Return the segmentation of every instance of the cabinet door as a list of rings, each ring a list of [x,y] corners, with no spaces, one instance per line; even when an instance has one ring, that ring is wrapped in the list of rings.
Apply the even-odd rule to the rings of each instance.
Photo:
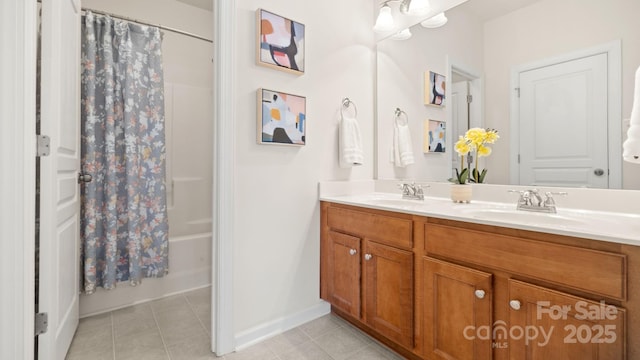
[[[413,310],[414,306],[413,295],[413,253],[367,240],[365,247],[364,262],[364,279],[363,289],[365,296],[365,322],[371,327],[383,335],[408,348],[413,348]]]
[[[423,259],[424,271],[424,336],[425,358],[432,359],[473,359],[484,360],[492,358],[492,344],[490,339],[492,322],[492,274],[426,257]]]
[[[534,360],[541,359],[585,360],[606,359],[626,359],[626,336],[625,331],[626,313],[624,309],[574,296],[515,280],[509,280],[510,312],[510,332],[503,334],[509,338],[510,360],[527,359]]]
[[[329,297],[328,301],[334,306],[352,315],[357,318],[360,318],[361,304],[360,285],[361,275],[360,252],[360,239],[356,237],[332,231],[329,231],[328,274],[328,293]]]

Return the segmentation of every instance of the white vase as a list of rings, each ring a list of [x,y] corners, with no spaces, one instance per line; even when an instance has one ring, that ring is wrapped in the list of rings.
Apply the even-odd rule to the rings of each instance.
[[[472,186],[468,184],[451,184],[451,198],[453,202],[458,203],[470,203],[472,196]]]

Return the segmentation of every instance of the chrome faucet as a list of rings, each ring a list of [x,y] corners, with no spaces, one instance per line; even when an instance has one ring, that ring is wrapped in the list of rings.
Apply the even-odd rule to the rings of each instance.
[[[424,200],[424,191],[422,185],[415,184],[415,182],[409,183],[403,183],[398,184],[398,186],[402,192],[402,199],[420,200]],[[427,187],[430,185],[426,185]]]
[[[567,195],[567,192],[545,192],[545,196],[544,200],[537,189],[529,189],[527,190],[509,190],[509,192],[516,192],[520,194],[517,205],[517,210],[551,213],[555,213],[557,212],[553,195]]]

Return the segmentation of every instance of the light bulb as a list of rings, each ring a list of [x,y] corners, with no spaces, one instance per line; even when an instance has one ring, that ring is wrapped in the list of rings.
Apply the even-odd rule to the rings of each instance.
[[[381,8],[374,27],[374,32],[385,32],[393,29],[394,23],[393,18],[391,14],[391,8],[385,3]]]
[[[424,15],[431,9],[429,0],[409,0],[408,2],[407,13],[410,15]]]
[[[442,26],[446,24],[448,20],[444,13],[445,12],[442,12],[426,20],[421,22],[421,26],[425,27],[426,28],[437,28]]]

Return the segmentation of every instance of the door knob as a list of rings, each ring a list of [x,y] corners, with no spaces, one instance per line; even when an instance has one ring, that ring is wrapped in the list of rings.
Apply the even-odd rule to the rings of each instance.
[[[357,250],[355,249],[350,249],[349,252],[351,256],[355,255],[357,252]]]
[[[368,261],[372,259],[372,255],[370,254],[365,254],[365,260]]]
[[[78,175],[78,183],[88,183],[92,181],[92,175],[87,173],[79,172]]]
[[[519,310],[521,308],[521,304],[520,301],[516,300],[511,300],[509,303],[510,307],[514,310]]]
[[[597,176],[601,176],[604,175],[604,170],[599,168],[594,170],[594,174]]]
[[[486,295],[484,290],[475,290],[475,296],[479,299],[483,299],[485,296]]]

